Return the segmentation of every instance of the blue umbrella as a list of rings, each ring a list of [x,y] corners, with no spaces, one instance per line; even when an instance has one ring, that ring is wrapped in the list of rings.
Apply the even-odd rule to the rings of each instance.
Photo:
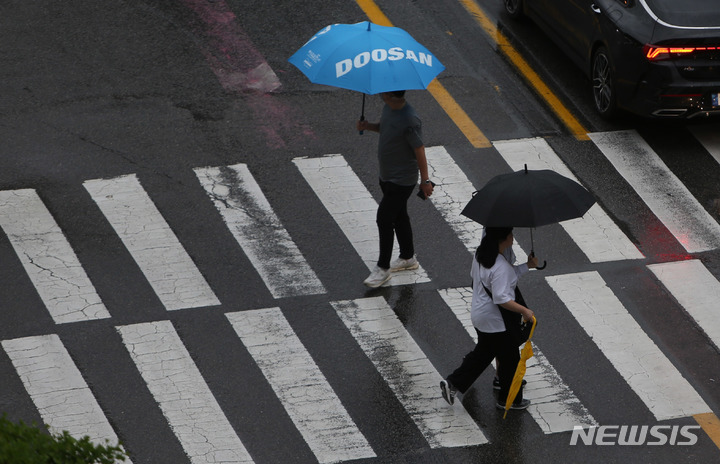
[[[399,90],[425,89],[434,78],[445,69],[438,59],[404,30],[396,27],[382,26],[367,21],[354,24],[336,24],[325,27],[312,37],[308,42],[289,58],[289,62],[293,64],[308,77],[311,82],[363,92],[363,114],[364,112],[364,95]]]

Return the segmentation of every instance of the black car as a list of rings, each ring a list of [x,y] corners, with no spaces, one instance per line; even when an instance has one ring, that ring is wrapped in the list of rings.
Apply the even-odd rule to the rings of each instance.
[[[720,0],[504,0],[506,12],[514,18],[526,15],[544,30],[591,79],[595,107],[602,117],[610,118],[620,109],[644,116],[659,117],[692,118],[703,115],[720,114]]]

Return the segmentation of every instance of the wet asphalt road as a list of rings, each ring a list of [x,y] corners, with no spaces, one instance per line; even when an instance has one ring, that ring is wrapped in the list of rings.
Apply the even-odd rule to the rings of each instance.
[[[119,341],[117,326],[171,319],[215,397],[256,462],[315,462],[315,457],[223,314],[279,305],[379,457],[357,462],[712,462],[720,452],[705,434],[693,447],[570,447],[570,433],[543,434],[529,415],[514,414],[503,422],[494,409],[487,372],[463,402],[492,443],[476,447],[431,449],[373,365],[334,314],[328,302],[383,296],[441,375],[449,373],[473,344],[439,297],[436,290],[469,285],[469,254],[437,211],[420,201],[411,202],[418,252],[432,282],[368,291],[361,283],[368,270],[290,160],[341,153],[376,199],[375,137],[353,131],[361,100],[357,93],[310,84],[286,59],[316,31],[329,23],[352,23],[367,19],[355,2],[149,0],[141,2],[5,2],[0,8],[0,190],[35,189],[58,222],[112,316],[104,320],[58,325],[51,319],[4,232],[0,238],[0,340],[58,333],[135,463],[188,462],[185,453]],[[621,301],[716,414],[720,411],[720,353],[646,269],[646,264],[697,258],[720,280],[720,248],[690,255],[592,144],[573,139],[509,65],[457,1],[378,2],[386,15],[437,54],[447,68],[439,80],[491,141],[543,136],[646,258],[591,264],[560,226],[548,226],[535,231],[535,250],[550,263],[546,271],[531,273],[522,284],[527,300],[538,307],[543,323],[535,339],[567,383],[600,424],[654,425],[659,423],[575,320],[545,281],[545,277],[598,270]],[[214,307],[167,312],[123,245],[83,188],[83,181],[136,174],[222,304]],[[271,204],[327,290],[327,294],[274,300],[197,182],[193,168],[248,163]],[[662,124],[627,118],[611,124],[592,115],[586,81],[531,24],[506,23],[498,0],[480,2],[592,132],[636,129],[716,220],[720,218],[712,203],[720,197],[720,166],[694,138],[685,124]],[[426,146],[444,146],[476,186],[510,169],[493,148],[474,149],[429,93],[414,90],[407,95],[424,119]],[[0,409],[12,418],[37,423],[41,418],[7,356],[0,352]],[[232,79],[265,62],[269,68],[255,82]],[[370,120],[381,111],[379,97],[369,97],[366,112]],[[662,422],[673,425],[696,424],[688,417]],[[529,234],[518,232],[517,240],[529,249]]]

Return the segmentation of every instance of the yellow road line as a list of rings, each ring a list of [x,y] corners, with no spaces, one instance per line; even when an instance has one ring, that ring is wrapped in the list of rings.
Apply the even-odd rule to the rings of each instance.
[[[369,18],[371,22],[379,25],[392,27],[393,25],[387,16],[384,14],[373,0],[356,0],[356,2]]]
[[[428,85],[428,90],[474,147],[479,148],[487,148],[493,146],[488,139],[480,130],[445,88],[436,78]]]
[[[562,103],[521,55],[510,43],[504,34],[497,29],[477,3],[473,0],[459,0],[460,2],[490,37],[535,90],[548,104],[556,115],[578,140],[588,140],[587,131],[583,126]]]
[[[491,142],[486,137],[444,87],[436,78],[428,85],[428,90],[438,103],[453,121],[474,147],[479,148],[487,148],[492,146]],[[373,23],[384,26],[393,26],[388,17],[384,14],[373,0],[356,0],[357,3]]]
[[[708,435],[718,448],[720,448],[720,420],[717,416],[712,413],[706,413],[693,416],[697,422],[703,429],[707,435]]]

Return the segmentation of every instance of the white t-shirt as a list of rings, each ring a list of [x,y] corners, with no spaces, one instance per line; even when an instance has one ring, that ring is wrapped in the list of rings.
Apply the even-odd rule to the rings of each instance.
[[[526,264],[512,266],[503,255],[498,255],[494,265],[489,269],[480,265],[474,257],[472,261],[471,274],[473,282],[473,294],[471,308],[471,319],[475,328],[482,332],[491,333],[502,332],[506,330],[498,305],[515,299],[515,289],[519,277],[529,270]],[[492,300],[484,289],[483,283],[493,295]]]

